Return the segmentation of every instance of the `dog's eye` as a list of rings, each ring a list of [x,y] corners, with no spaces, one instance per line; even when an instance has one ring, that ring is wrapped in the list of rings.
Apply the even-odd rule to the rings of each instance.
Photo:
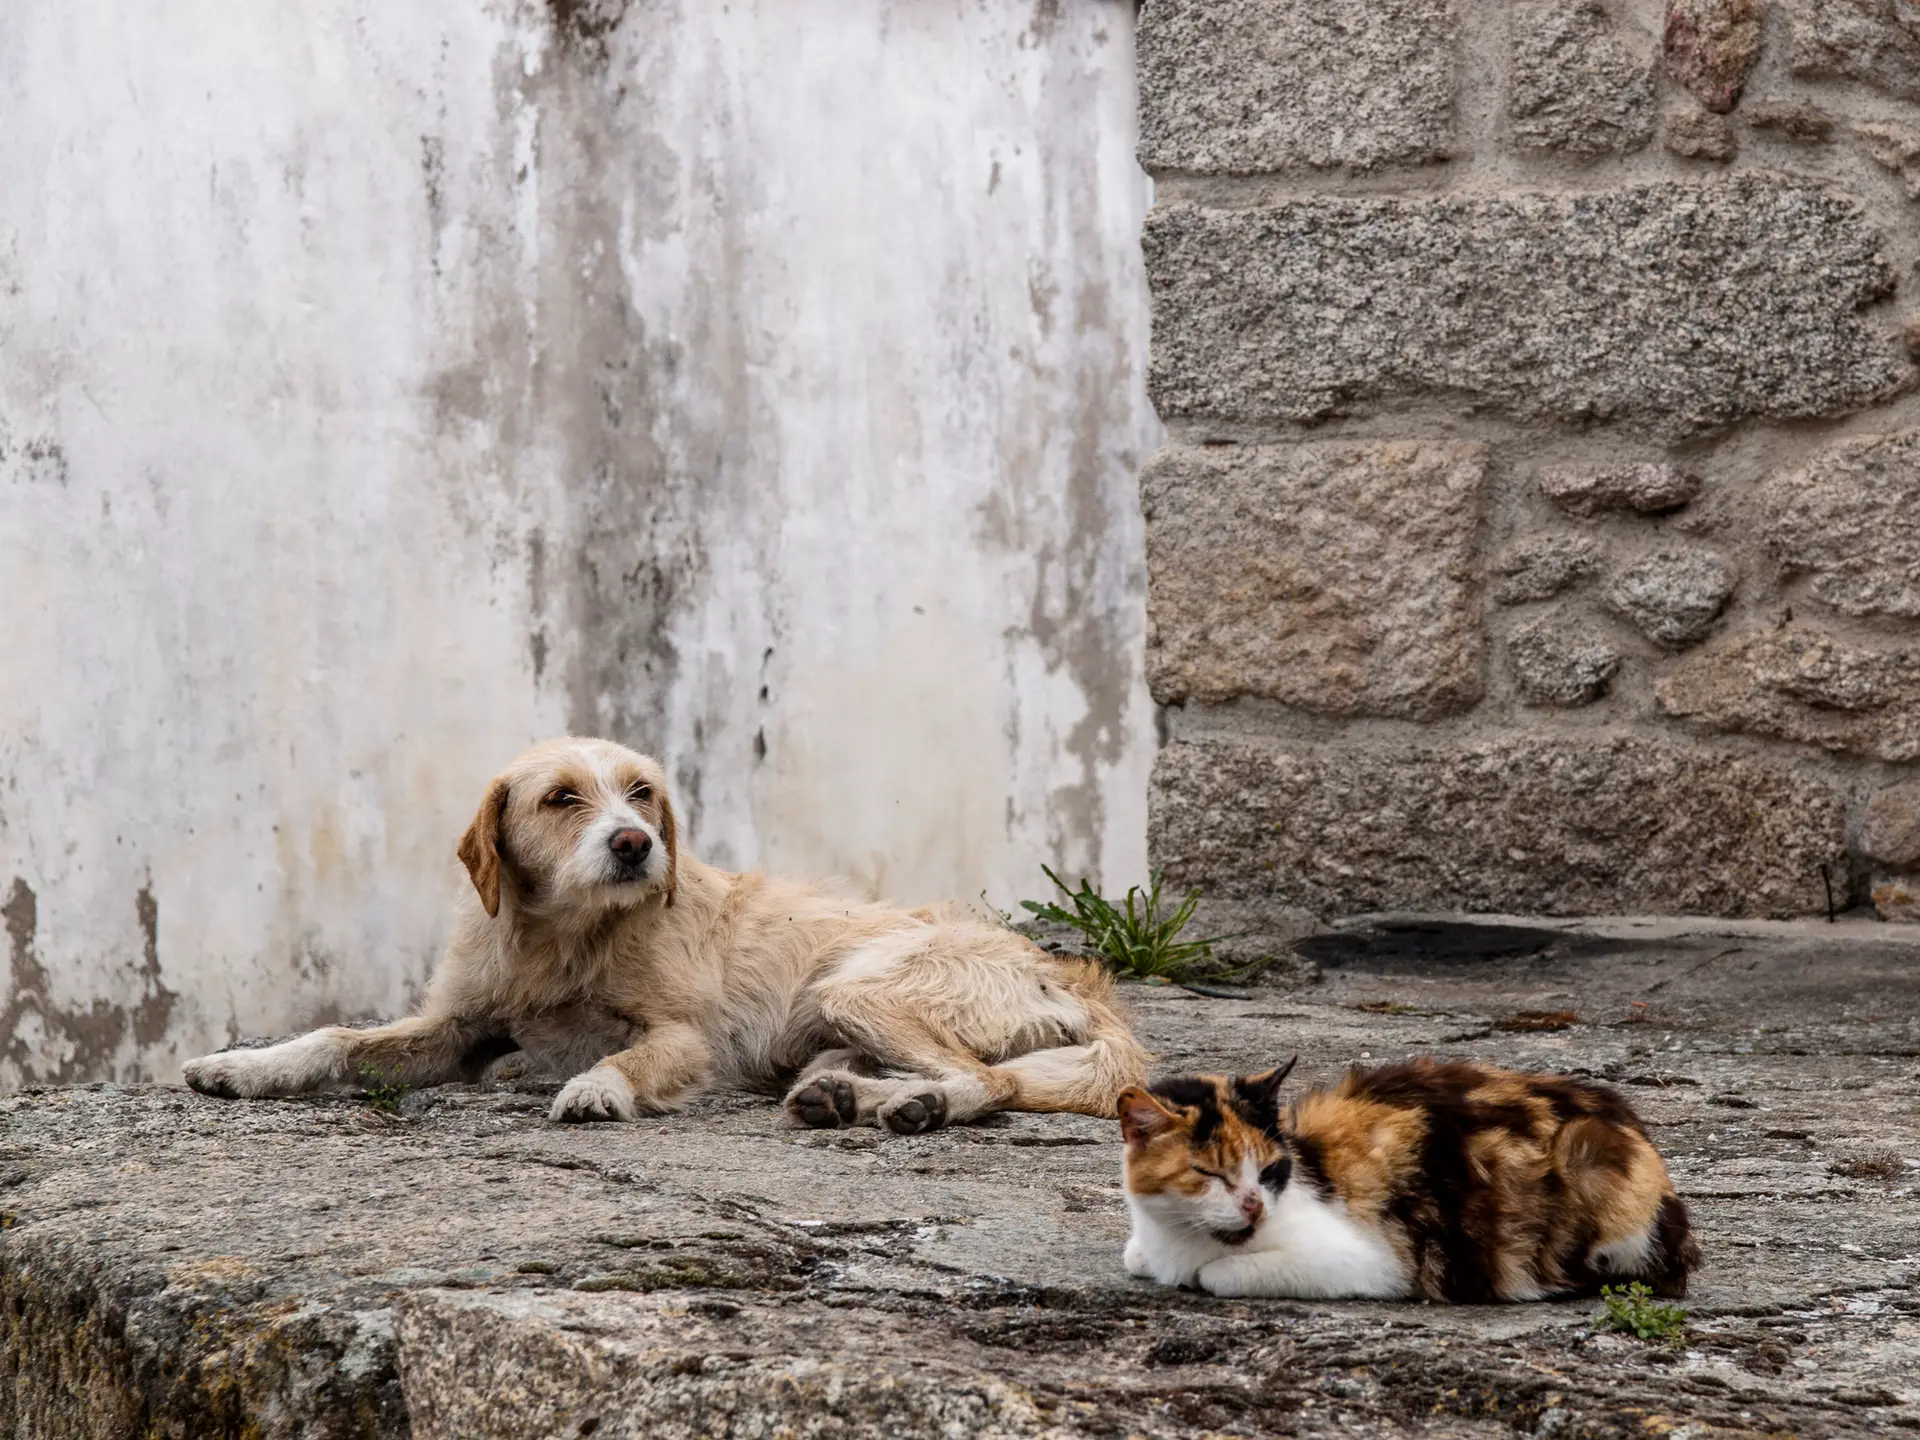
[[[569,807],[579,803],[580,798],[577,793],[566,787],[558,787],[547,794],[543,799],[542,803],[547,806],[559,808]]]
[[[644,803],[650,799],[652,795],[651,787],[644,783],[636,783],[628,793],[629,799],[636,803]]]

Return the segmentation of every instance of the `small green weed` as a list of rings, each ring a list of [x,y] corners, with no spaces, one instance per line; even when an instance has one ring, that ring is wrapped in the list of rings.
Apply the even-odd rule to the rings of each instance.
[[[363,1094],[370,1108],[383,1113],[398,1114],[403,1100],[410,1087],[401,1082],[388,1083],[384,1073],[372,1065],[362,1065],[359,1072],[363,1083]]]
[[[1636,1282],[1623,1287],[1602,1286],[1601,1295],[1606,1305],[1606,1328],[1632,1334],[1644,1341],[1660,1341],[1677,1340],[1684,1332],[1689,1312],[1681,1306],[1656,1303],[1649,1288],[1643,1283]]]
[[[1148,889],[1132,886],[1119,904],[1102,897],[1084,877],[1078,891],[1071,889],[1053,870],[1043,865],[1043,873],[1072,904],[1071,911],[1054,902],[1021,901],[1021,906],[1040,919],[1072,927],[1085,935],[1090,943],[1121,975],[1171,982],[1202,976],[1216,979],[1245,974],[1262,962],[1229,970],[1213,963],[1212,946],[1234,935],[1180,940],[1201,896],[1197,889],[1170,910],[1163,900],[1160,871],[1153,871]]]
[[[981,905],[985,913],[993,923],[1004,929],[1012,929],[1015,925],[1015,918],[1011,913],[994,905],[987,895],[986,890],[982,889],[979,896]]]

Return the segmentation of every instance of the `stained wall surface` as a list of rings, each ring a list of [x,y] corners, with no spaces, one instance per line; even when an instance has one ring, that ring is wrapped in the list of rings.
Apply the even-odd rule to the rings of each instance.
[[[102,0],[14,0],[0,17],[0,456],[0,1083],[175,1076],[179,1060],[233,1035],[399,1011],[420,991],[461,874],[451,852],[490,771],[527,740],[568,730],[616,736],[666,758],[697,848],[717,862],[836,874],[898,900],[1035,894],[1041,860],[1123,884],[1141,876],[1154,723],[1142,672],[1144,574],[1136,472],[1159,438],[1144,392],[1146,330],[1131,5],[648,0],[124,6]]]

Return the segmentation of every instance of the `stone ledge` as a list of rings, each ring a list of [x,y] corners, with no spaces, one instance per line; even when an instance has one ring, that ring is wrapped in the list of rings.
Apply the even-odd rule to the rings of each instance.
[[[1910,1387],[1920,1336],[1920,1203],[1901,1156],[1920,1160],[1920,1133],[1906,1079],[1920,997],[1920,929],[1898,926],[1505,923],[1421,915],[1344,928],[1302,942],[1323,979],[1226,1000],[1132,985],[1123,992],[1165,1070],[1252,1069],[1299,1051],[1302,1083],[1325,1080],[1353,1061],[1430,1053],[1597,1074],[1623,1086],[1662,1143],[1708,1249],[1684,1357],[1591,1333],[1592,1301],[1495,1308],[1210,1300],[1126,1280],[1115,1127],[1086,1117],[1018,1116],[922,1137],[792,1132],[769,1099],[715,1096],[678,1115],[628,1126],[552,1127],[537,1091],[455,1086],[408,1095],[395,1117],[348,1098],[226,1104],[163,1087],[46,1090],[0,1097],[0,1435],[46,1440],[247,1435],[259,1440],[521,1440],[710,1437],[1088,1437],[1102,1435],[1504,1436],[1548,1427],[1575,1434],[1642,1434],[1649,1414],[1681,1427],[1855,1436],[1920,1419]],[[1518,1012],[1568,1011],[1544,1030]]]

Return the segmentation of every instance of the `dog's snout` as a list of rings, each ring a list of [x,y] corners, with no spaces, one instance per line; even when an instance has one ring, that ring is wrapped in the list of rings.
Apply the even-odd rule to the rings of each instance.
[[[651,848],[652,839],[645,831],[635,828],[625,828],[617,831],[609,837],[608,847],[616,857],[624,862],[633,863],[645,858]]]

